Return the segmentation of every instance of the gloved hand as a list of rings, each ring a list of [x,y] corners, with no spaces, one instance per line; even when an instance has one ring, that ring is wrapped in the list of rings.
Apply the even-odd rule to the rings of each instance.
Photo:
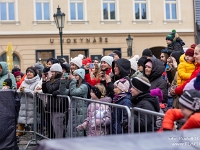
[[[54,91],[52,94],[53,97],[55,97],[61,93],[57,90],[58,91]]]

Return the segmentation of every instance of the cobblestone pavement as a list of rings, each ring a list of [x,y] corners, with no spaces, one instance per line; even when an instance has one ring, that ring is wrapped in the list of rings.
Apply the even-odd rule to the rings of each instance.
[[[18,146],[19,146],[19,150],[24,150],[26,146],[31,139],[34,139],[34,137],[32,133],[25,133],[25,135],[19,137],[19,141]],[[37,147],[36,146],[34,143],[34,141],[31,145],[30,143],[27,149],[28,150],[33,150]]]

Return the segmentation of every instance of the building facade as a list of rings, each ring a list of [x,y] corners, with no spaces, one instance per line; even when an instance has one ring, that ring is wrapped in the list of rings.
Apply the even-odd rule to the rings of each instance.
[[[12,43],[14,54],[13,53],[14,64],[19,64],[22,71],[36,62],[39,61],[45,62],[48,58],[53,57],[57,58],[61,55],[60,46],[60,41],[59,32],[54,22],[53,14],[56,13],[58,5],[60,7],[62,12],[65,13],[65,25],[63,29],[63,55],[69,60],[79,54],[83,54],[87,56],[96,57],[100,58],[102,55],[106,55],[114,50],[120,50],[122,53],[122,57],[127,58],[127,46],[126,39],[129,33],[133,39],[132,53],[133,55],[137,54],[141,56],[142,51],[146,48],[150,48],[156,56],[159,56],[160,50],[166,46],[165,38],[174,28],[186,44],[185,47],[188,47],[195,42],[194,6],[193,1],[185,0],[0,0],[0,57],[0,61],[6,61],[6,47],[9,41]]]

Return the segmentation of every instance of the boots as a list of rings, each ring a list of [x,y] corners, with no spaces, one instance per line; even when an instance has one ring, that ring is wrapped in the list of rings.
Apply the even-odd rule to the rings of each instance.
[[[18,130],[23,131],[24,129],[24,124],[18,124],[17,129]],[[16,135],[18,136],[20,136],[24,133],[22,132],[17,132]]]

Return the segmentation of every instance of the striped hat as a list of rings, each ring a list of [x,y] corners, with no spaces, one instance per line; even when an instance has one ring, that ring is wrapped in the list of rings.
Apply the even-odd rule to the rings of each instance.
[[[193,111],[200,111],[200,92],[194,89],[190,89],[192,90],[188,90],[184,91],[184,92],[179,99],[179,102],[180,104],[188,109],[192,110]]]
[[[148,79],[144,77],[134,77],[132,80],[132,86],[141,93],[145,92],[150,90],[151,85],[148,81],[147,83]]]

